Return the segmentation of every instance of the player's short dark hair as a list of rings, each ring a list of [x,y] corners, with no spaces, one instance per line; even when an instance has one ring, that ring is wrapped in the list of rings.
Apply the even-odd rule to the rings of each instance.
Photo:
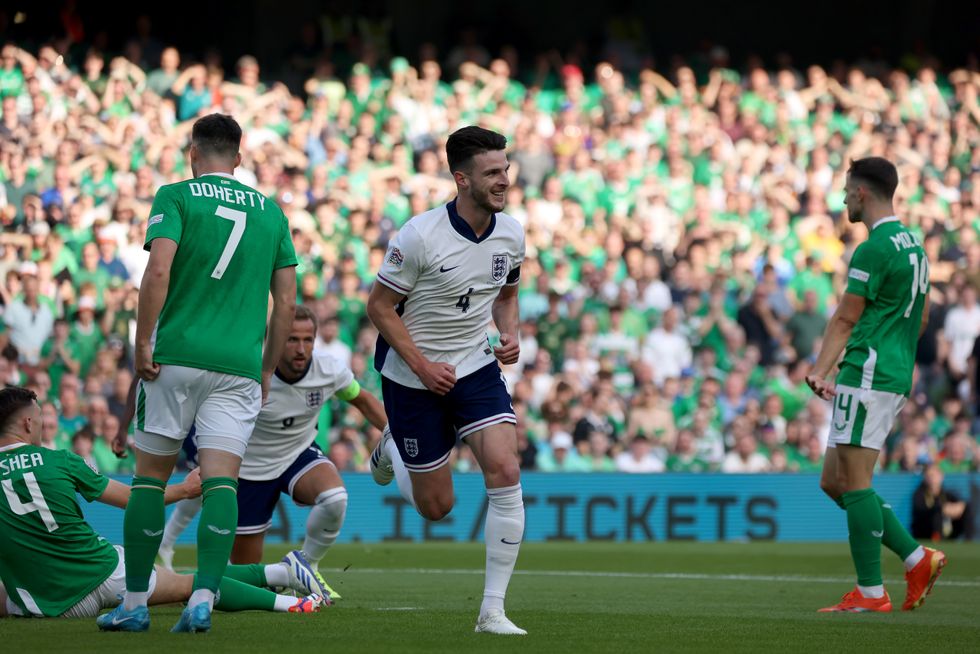
[[[467,169],[474,156],[490,151],[505,150],[507,142],[506,138],[501,134],[476,126],[469,126],[460,129],[451,134],[446,142],[446,150],[449,167],[451,172]]]
[[[303,321],[307,320],[313,323],[315,332],[318,328],[318,320],[314,311],[305,305],[297,304],[294,313],[294,321]]]
[[[242,129],[235,119],[228,115],[214,113],[198,119],[194,124],[192,130],[192,142],[202,154],[230,158],[234,158],[239,152],[242,136]]]
[[[867,157],[862,159],[852,160],[848,173],[852,178],[857,178],[879,196],[890,200],[893,196],[898,184],[898,175],[896,167],[887,159],[880,157]]]
[[[0,390],[0,431],[6,430],[13,416],[23,409],[29,407],[37,400],[37,396],[35,392],[23,387],[8,387]]]

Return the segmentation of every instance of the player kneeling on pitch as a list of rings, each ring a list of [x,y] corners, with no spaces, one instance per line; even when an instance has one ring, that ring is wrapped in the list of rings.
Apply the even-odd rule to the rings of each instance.
[[[34,392],[17,387],[0,390],[0,587],[0,616],[55,617],[96,617],[101,610],[117,606],[125,589],[125,552],[97,535],[83,517],[76,495],[125,509],[132,489],[92,470],[81,458],[70,451],[41,448],[41,411]],[[260,610],[305,613],[317,612],[324,601],[317,593],[300,598],[276,594],[263,587],[283,585],[308,594],[310,585],[302,583],[284,563],[269,565],[229,566],[219,586],[215,607],[224,611]],[[188,601],[192,593],[196,575],[184,575],[158,568],[151,574],[148,600],[153,605]],[[183,483],[166,487],[165,502],[169,503],[201,494],[200,476],[195,471]],[[127,616],[111,624],[114,630],[145,631],[148,614],[141,616]],[[109,613],[98,620],[100,628],[108,617]]]
[[[275,507],[282,493],[289,494],[298,505],[311,507],[302,548],[297,554],[306,561],[325,590],[335,599],[339,596],[327,586],[317,570],[319,562],[337,538],[345,516],[348,496],[336,468],[314,442],[323,403],[333,395],[355,406],[373,426],[380,430],[386,429],[387,418],[381,402],[370,393],[362,390],[350,369],[329,355],[312,352],[318,327],[316,316],[309,308],[301,305],[296,308],[284,351],[271,382],[268,400],[260,412],[241,466],[238,497],[239,513],[237,533],[231,557],[233,563],[253,563],[261,560],[265,532],[269,529]]]
[[[323,403],[333,395],[352,404],[379,430],[385,430],[387,419],[381,402],[359,386],[350,369],[329,355],[312,352],[318,327],[315,314],[306,306],[297,306],[286,345],[271,382],[268,400],[260,412],[241,466],[238,493],[238,528],[231,559],[236,565],[261,561],[265,534],[270,528],[274,511],[281,494],[288,494],[300,506],[311,506],[303,547],[287,556],[299,577],[311,572],[323,593],[333,600],[341,598],[319,574],[318,564],[338,536],[346,514],[347,492],[335,467],[314,442]],[[160,554],[168,569],[176,539],[193,518],[201,504],[191,501],[180,503],[168,522]]]

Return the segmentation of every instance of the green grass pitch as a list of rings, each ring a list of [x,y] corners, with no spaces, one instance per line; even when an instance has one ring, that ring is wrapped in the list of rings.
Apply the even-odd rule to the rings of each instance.
[[[482,592],[483,545],[479,544],[412,544],[345,545],[334,547],[322,565],[325,576],[344,599],[314,616],[262,613],[216,614],[211,634],[170,635],[180,607],[154,607],[149,634],[98,633],[94,620],[2,620],[0,638],[5,652],[118,652],[126,654],[220,652],[480,652],[625,652],[684,651],[901,652],[978,651],[980,640],[980,546],[959,543],[945,547],[950,562],[928,601],[917,611],[886,614],[816,614],[816,609],[833,603],[854,585],[847,544],[699,543],[565,543],[524,545],[507,601],[508,616],[530,632],[527,637],[504,637],[472,633]],[[904,597],[903,568],[895,556],[883,550],[886,584],[897,610]],[[177,565],[193,565],[193,549],[178,552]],[[268,561],[283,555],[286,547],[269,547]]]

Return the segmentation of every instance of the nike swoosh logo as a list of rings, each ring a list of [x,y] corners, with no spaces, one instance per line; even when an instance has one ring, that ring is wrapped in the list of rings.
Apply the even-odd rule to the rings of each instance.
[[[505,544],[512,545],[518,545],[522,542],[521,541],[513,542],[511,542],[505,539],[506,538],[501,538],[501,542]]]
[[[459,265],[448,268],[444,267],[446,266],[441,266],[439,270],[439,271],[443,273],[448,272],[455,269],[459,267]]]
[[[876,531],[872,530],[871,532],[872,536],[876,538],[880,538],[882,537],[884,532],[882,531]]]
[[[112,619],[112,625],[118,625],[133,619],[131,615],[127,617],[119,618],[117,617]]]
[[[208,529],[217,534],[222,535],[227,535],[232,532],[228,529],[221,529],[213,525],[207,525]]]
[[[846,429],[847,425],[846,423],[839,425],[835,423],[834,425],[834,429],[840,432],[842,432]]]
[[[151,537],[155,537],[160,535],[164,532],[162,531],[164,530],[154,531],[148,529],[144,529],[143,532],[146,536]]]

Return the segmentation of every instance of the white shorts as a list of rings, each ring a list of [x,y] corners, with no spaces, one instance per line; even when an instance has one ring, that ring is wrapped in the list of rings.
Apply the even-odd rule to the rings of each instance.
[[[261,385],[253,379],[201,369],[163,364],[156,380],[148,382],[141,380],[138,385],[136,401],[136,426],[134,440],[136,447],[151,454],[166,455],[176,454],[192,425],[196,425],[198,449],[218,449],[243,457],[261,407]]]
[[[93,618],[98,616],[102,610],[116,607],[120,602],[120,596],[125,593],[125,572],[124,551],[121,546],[114,546],[118,554],[119,558],[117,566],[107,579],[95,589],[73,606],[58,617],[68,618]],[[7,597],[6,606],[9,615],[20,616],[24,615],[23,611]],[[155,569],[151,574],[148,589],[148,596],[154,593],[157,577]]]
[[[837,394],[833,401],[833,413],[827,447],[846,445],[881,450],[891,430],[895,419],[905,405],[907,398],[903,395],[881,391],[836,385]]]

